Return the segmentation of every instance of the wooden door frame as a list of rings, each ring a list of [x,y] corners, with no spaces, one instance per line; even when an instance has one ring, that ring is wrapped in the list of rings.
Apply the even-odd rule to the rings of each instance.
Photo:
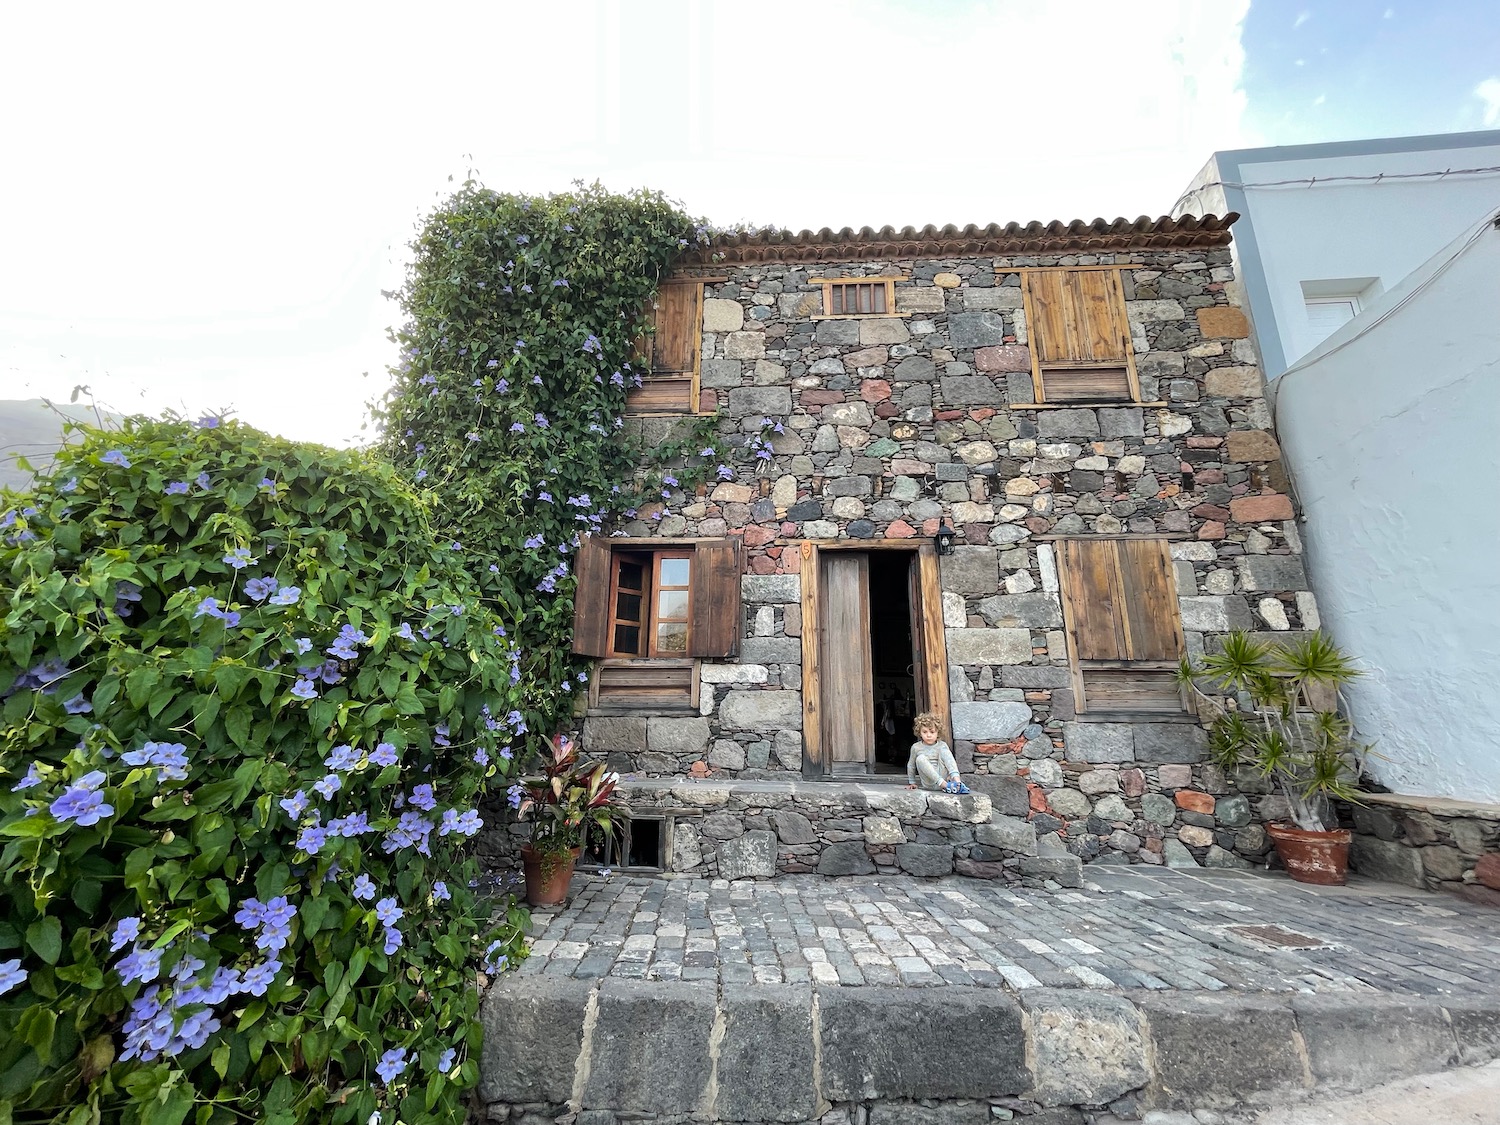
[[[802,617],[803,777],[816,780],[832,776],[822,736],[821,653],[820,553],[827,551],[898,552],[917,555],[922,605],[913,608],[920,614],[924,667],[914,670],[914,680],[925,686],[931,709],[938,713],[942,730],[951,738],[951,716],[939,562],[934,543],[928,540],[898,539],[871,539],[867,540],[803,541],[800,548],[800,568]]]

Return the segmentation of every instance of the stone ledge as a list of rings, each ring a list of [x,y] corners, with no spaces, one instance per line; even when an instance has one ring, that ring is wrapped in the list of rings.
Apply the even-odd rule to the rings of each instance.
[[[485,1036],[480,1095],[493,1106],[538,1105],[612,1121],[616,1116],[748,1122],[812,1122],[833,1103],[893,1104],[923,1099],[949,1104],[1022,1096],[1046,1107],[1095,1106],[1127,1096],[1140,1107],[1235,1106],[1319,1091],[1341,1091],[1500,1056],[1500,997],[1469,997],[1447,1004],[1406,996],[1164,995],[1084,990],[1026,990],[1018,1000],[997,989],[960,986],[925,988],[739,985],[718,992],[710,982],[594,981],[510,976],[493,986],[480,1007]],[[954,1049],[962,1043],[983,1043],[983,1051]]]
[[[1500,804],[1495,804],[1441,797],[1434,797],[1389,793],[1360,793],[1363,803],[1427,812],[1437,816],[1469,818],[1500,821]]]

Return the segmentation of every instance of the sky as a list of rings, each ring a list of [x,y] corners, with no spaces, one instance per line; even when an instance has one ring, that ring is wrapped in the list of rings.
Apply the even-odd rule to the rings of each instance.
[[[0,399],[68,397],[76,385],[116,412],[231,410],[247,422],[295,439],[341,446],[371,440],[365,405],[384,391],[406,248],[420,219],[470,173],[494,190],[543,193],[597,179],[613,190],[656,187],[711,223],[803,228],[1023,221],[1164,214],[1213,151],[1230,148],[1500,127],[1500,5],[1488,0],[772,0],[489,0],[483,3],[109,4],[8,4],[0,12]]]

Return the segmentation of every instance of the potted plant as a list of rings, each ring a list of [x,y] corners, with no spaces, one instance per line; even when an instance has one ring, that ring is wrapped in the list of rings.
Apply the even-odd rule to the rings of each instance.
[[[544,761],[542,776],[522,779],[524,795],[518,811],[522,819],[531,821],[530,839],[521,849],[528,903],[535,906],[555,905],[565,900],[576,861],[590,825],[596,825],[608,833],[619,807],[613,796],[619,775],[608,770],[603,762],[581,766],[576,745],[562,734],[549,742],[550,757]]]
[[[1338,886],[1346,881],[1351,832],[1338,827],[1332,801],[1358,802],[1355,789],[1370,748],[1357,740],[1350,722],[1337,712],[1340,689],[1360,673],[1345,654],[1320,632],[1288,645],[1270,644],[1241,631],[1227,636],[1221,651],[1182,663],[1180,676],[1210,712],[1218,712],[1209,729],[1209,747],[1216,763],[1227,771],[1246,763],[1271,780],[1289,804],[1290,823],[1270,823],[1266,827],[1283,865],[1294,880]],[[1197,687],[1200,679],[1212,684],[1219,701]]]

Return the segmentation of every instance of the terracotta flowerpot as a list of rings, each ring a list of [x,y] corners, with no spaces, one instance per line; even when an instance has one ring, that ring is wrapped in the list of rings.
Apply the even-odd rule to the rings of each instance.
[[[1352,832],[1344,829],[1320,832],[1303,830],[1284,824],[1266,824],[1266,830],[1274,842],[1277,853],[1288,873],[1294,880],[1319,885],[1345,885]]]
[[[580,849],[575,847],[566,853],[535,851],[528,843],[521,847],[527,903],[534,906],[550,906],[562,903],[567,895]]]

